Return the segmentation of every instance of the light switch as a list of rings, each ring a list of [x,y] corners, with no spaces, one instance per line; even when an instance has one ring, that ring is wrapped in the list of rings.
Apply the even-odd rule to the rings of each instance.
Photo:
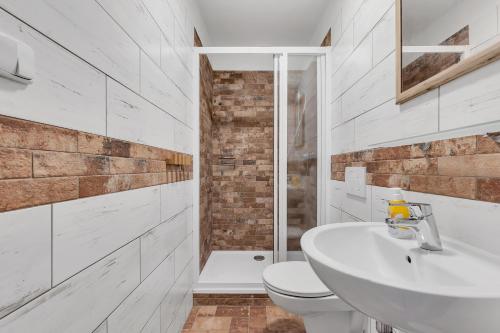
[[[352,195],[357,196],[362,198],[366,198],[366,167],[348,167],[345,169],[346,189],[346,193]]]

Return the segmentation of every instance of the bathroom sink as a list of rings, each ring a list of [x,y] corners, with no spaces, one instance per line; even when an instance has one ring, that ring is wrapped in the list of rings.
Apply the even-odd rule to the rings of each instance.
[[[500,258],[446,237],[442,238],[444,250],[439,252],[432,252],[420,249],[416,240],[400,240],[389,237],[385,223],[345,223],[318,227],[305,233],[301,240],[301,246],[308,260],[316,273],[327,286],[346,302],[361,312],[408,333],[469,333],[476,332],[487,333],[500,332]]]

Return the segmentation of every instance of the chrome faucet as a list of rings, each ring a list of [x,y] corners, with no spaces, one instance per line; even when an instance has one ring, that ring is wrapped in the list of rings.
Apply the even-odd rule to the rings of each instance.
[[[389,203],[390,206],[403,207],[408,207],[410,214],[410,219],[398,218],[395,219],[387,218],[385,223],[391,228],[407,227],[414,231],[420,248],[431,251],[442,251],[443,249],[436,222],[432,210],[432,206],[429,204],[415,203],[409,203],[393,204]]]

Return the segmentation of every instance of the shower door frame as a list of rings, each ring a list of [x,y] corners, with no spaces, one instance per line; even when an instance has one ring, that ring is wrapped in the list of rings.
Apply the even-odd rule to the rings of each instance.
[[[199,264],[200,258],[199,253],[200,245],[199,222],[200,193],[200,56],[214,54],[241,54],[270,55],[274,56],[274,166],[274,250],[273,248],[274,262],[287,261],[287,255],[287,175],[287,162],[288,154],[287,149],[281,149],[277,147],[287,147],[287,119],[288,103],[280,103],[287,100],[288,90],[288,57],[298,55],[318,56],[317,67],[318,122],[317,193],[317,225],[326,224],[328,194],[326,190],[326,185],[329,179],[329,162],[328,153],[330,149],[328,125],[331,120],[329,101],[330,90],[329,61],[330,47],[195,47],[194,51],[193,78],[194,76],[193,111],[194,116],[193,123],[193,240],[194,283],[197,283],[200,275]]]

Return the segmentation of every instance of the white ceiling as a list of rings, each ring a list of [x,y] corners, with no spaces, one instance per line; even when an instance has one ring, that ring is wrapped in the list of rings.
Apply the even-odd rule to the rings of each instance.
[[[319,20],[331,0],[195,0],[198,4],[203,19],[207,28],[207,34],[212,42],[206,46],[309,46]]]

